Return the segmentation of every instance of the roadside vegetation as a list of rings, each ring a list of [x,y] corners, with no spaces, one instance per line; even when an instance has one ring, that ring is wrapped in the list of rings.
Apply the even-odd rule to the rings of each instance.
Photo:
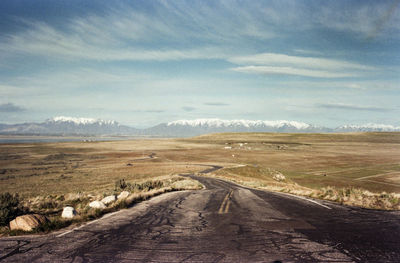
[[[73,224],[77,224],[98,218],[105,214],[133,206],[135,203],[146,200],[154,196],[167,192],[183,190],[194,190],[201,189],[203,186],[197,181],[177,175],[171,175],[157,178],[153,180],[149,180],[142,182],[134,182],[128,181],[123,178],[116,181],[114,189],[110,189],[106,192],[98,193],[95,195],[82,192],[56,195],[39,196],[20,202],[18,195],[14,195],[7,193],[0,195],[0,234],[5,235],[16,235],[25,233],[24,231],[18,230],[10,230],[8,226],[10,221],[22,214],[38,214],[45,215],[49,221],[32,231],[34,233],[53,231]],[[107,196],[117,196],[124,191],[128,194],[123,198],[118,199],[102,209],[94,208],[90,207],[90,202],[102,199]],[[77,214],[74,218],[70,219],[60,218],[63,208],[68,206],[74,207]]]

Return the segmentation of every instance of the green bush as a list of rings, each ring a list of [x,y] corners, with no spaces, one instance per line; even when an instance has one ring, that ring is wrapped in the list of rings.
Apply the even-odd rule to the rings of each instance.
[[[19,197],[18,194],[13,195],[7,192],[5,193],[0,194],[0,226],[4,226],[8,225],[11,220],[20,215],[24,212],[22,207],[19,201]]]
[[[121,189],[123,190],[127,188],[128,186],[128,185],[125,181],[124,179],[120,179],[116,181],[115,185],[116,189]]]
[[[54,209],[58,207],[60,205],[55,201],[47,201],[39,204],[39,209]]]
[[[163,181],[157,180],[151,180],[141,183],[134,183],[132,184],[128,182],[128,184],[124,179],[120,179],[116,181],[115,186],[116,190],[128,190],[132,192],[147,191],[154,189],[158,189],[163,187],[164,185]]]

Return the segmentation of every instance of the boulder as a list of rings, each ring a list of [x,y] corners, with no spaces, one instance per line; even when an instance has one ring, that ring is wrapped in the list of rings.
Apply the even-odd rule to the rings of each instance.
[[[130,192],[126,191],[122,191],[117,197],[118,200],[122,199],[126,199],[130,194]]]
[[[74,207],[68,206],[66,207],[64,207],[61,217],[63,218],[67,218],[70,219],[74,218],[77,214],[76,209],[75,211]]]
[[[48,220],[45,216],[37,214],[27,214],[29,215],[25,215],[19,216],[10,222],[10,228],[11,230],[15,230],[32,231],[33,229],[38,227],[42,225],[48,221]]]
[[[116,201],[116,199],[115,195],[112,195],[105,197],[100,201],[106,205],[110,204],[111,203]]]
[[[94,201],[90,203],[89,202],[89,207],[97,209],[102,209],[106,208],[105,204],[103,202],[99,201]]]

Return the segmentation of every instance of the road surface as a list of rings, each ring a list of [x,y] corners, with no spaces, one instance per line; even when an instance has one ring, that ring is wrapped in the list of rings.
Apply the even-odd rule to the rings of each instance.
[[[323,201],[314,202],[282,194],[249,189],[227,182],[202,176],[198,177],[192,176],[206,186],[206,190],[176,192],[168,193],[143,202],[131,208],[119,211],[75,229],[58,231],[47,235],[10,237],[0,239],[0,262],[277,262],[400,262],[400,213],[378,211],[347,207]]]

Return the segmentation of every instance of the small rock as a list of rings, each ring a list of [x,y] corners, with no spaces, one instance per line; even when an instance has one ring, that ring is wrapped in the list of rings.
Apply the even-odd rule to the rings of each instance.
[[[10,222],[10,229],[13,230],[17,230],[32,231],[33,229],[38,227],[42,225],[48,221],[48,220],[45,216],[37,214],[31,214],[27,215],[19,216]]]
[[[61,217],[64,218],[70,218],[68,219],[74,218],[77,214],[76,210],[72,207],[70,206],[66,206],[68,207],[64,207]]]
[[[99,201],[95,200],[97,201],[94,201],[90,203],[89,202],[89,207],[97,209],[102,209],[106,208],[105,204],[103,202]]]
[[[116,199],[115,195],[111,195],[109,196],[108,196],[102,199],[101,202],[107,205],[115,201],[116,201]]]
[[[286,180],[285,176],[279,172],[278,172],[273,175],[273,179],[277,181],[282,181]]]
[[[122,191],[117,197],[118,200],[127,198],[129,196],[130,192],[126,191]]]

